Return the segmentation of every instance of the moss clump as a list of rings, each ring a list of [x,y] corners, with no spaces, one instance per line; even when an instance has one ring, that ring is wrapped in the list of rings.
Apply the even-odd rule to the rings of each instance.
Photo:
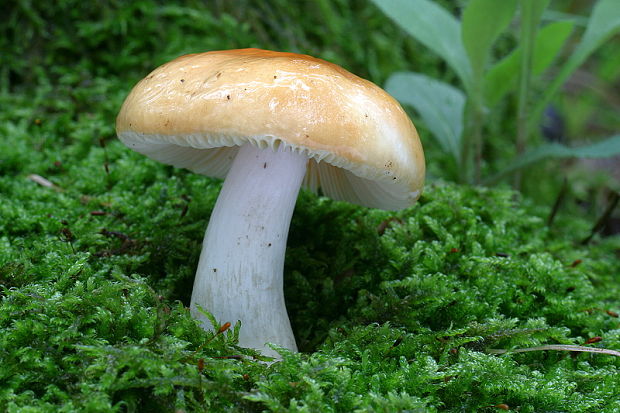
[[[87,158],[58,173],[56,180],[63,192],[39,186],[19,174],[0,177],[2,191],[0,282],[3,286],[0,310],[0,410],[14,411],[160,411],[164,410],[317,411],[477,410],[501,404],[525,411],[557,410],[583,412],[618,408],[619,359],[605,355],[536,352],[496,356],[487,349],[525,347],[543,344],[582,344],[592,336],[604,339],[592,345],[620,349],[616,277],[620,266],[613,256],[620,247],[619,239],[598,240],[592,247],[576,247],[584,222],[552,232],[535,209],[509,191],[441,185],[430,186],[416,207],[397,213],[365,209],[302,193],[293,219],[287,256],[286,280],[288,307],[304,354],[283,353],[284,361],[270,365],[258,362],[253,352],[235,347],[235,328],[217,335],[198,329],[181,302],[187,302],[203,229],[219,188],[214,181],[172,169],[138,157],[115,142],[90,148]],[[107,151],[110,175],[102,168],[79,185],[68,185]],[[101,180],[104,190],[87,183]]]

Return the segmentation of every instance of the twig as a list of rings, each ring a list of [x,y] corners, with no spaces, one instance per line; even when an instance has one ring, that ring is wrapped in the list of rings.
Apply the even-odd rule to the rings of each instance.
[[[601,216],[597,221],[591,230],[590,235],[585,238],[581,241],[581,244],[584,245],[588,244],[595,234],[605,227],[609,218],[614,210],[618,204],[620,200],[620,192],[612,191],[607,207]]]
[[[36,183],[42,186],[53,189],[57,191],[62,191],[62,188],[61,188],[53,183],[47,179],[37,174],[31,174],[27,176],[27,178]]]
[[[512,349],[508,350],[504,349],[487,349],[486,352],[493,354],[518,353],[524,352],[539,351],[551,350],[558,351],[565,351],[586,352],[604,354],[620,357],[620,351],[609,349],[590,347],[581,346],[577,345],[542,345],[544,346],[528,347],[530,348]]]
[[[568,189],[568,182],[565,176],[563,180],[561,187],[554,204],[549,216],[547,220],[547,227],[551,227],[557,213],[565,197]]]

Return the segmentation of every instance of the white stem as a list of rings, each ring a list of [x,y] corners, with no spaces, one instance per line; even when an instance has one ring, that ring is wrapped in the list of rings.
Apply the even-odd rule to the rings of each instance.
[[[279,148],[276,152],[272,148],[261,149],[248,143],[240,148],[223,185],[206,231],[193,289],[190,308],[195,318],[199,319],[206,330],[214,328],[208,319],[197,310],[197,304],[212,313],[220,323],[242,321],[239,342],[241,346],[259,349],[268,355],[278,355],[264,344],[271,343],[296,351],[296,345],[286,310],[283,293],[283,267],[288,230],[298,193],[306,170],[307,156]]]

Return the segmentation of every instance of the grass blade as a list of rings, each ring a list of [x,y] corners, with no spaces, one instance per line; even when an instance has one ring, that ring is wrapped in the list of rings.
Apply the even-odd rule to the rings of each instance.
[[[545,92],[535,107],[530,118],[529,126],[530,130],[535,129],[545,108],[554,95],[570,76],[589,56],[589,55],[614,34],[620,30],[620,8],[617,0],[600,0],[595,5],[587,26],[585,34],[576,49]]]
[[[492,46],[501,33],[508,27],[515,13],[517,2],[516,0],[506,0],[499,2],[495,0],[471,0],[467,5],[464,11],[462,21],[462,35],[463,43],[471,64],[474,79],[481,77],[487,62]]]
[[[385,86],[387,91],[400,101],[413,107],[420,116],[444,150],[451,153],[458,162],[460,151],[461,139],[463,128],[463,115],[465,104],[465,96],[462,91],[450,85],[420,74],[409,72],[394,73],[388,80]]]
[[[574,22],[564,21],[549,24],[540,29],[536,37],[532,66],[533,75],[540,75],[548,68],[555,59],[573,30],[574,26]],[[521,56],[521,48],[518,48],[493,66],[487,73],[484,80],[484,87],[485,101],[488,106],[493,107],[508,93],[516,89],[518,78],[518,69]]]
[[[410,35],[444,59],[468,88],[471,83],[471,70],[468,58],[462,43],[460,22],[443,8],[430,0],[373,0],[373,3]]]
[[[552,143],[544,144],[528,151],[518,157],[507,167],[494,176],[488,179],[487,183],[495,182],[511,172],[522,169],[542,160],[552,158],[560,159],[565,158],[605,158],[618,155],[620,154],[620,135],[615,135],[604,140],[588,145],[573,148],[557,143]]]

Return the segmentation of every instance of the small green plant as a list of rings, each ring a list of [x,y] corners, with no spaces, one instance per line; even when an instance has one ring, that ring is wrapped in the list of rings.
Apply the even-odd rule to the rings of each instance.
[[[432,0],[372,0],[375,4],[415,39],[439,55],[454,72],[461,84],[461,89],[419,73],[403,72],[393,74],[387,81],[386,89],[402,102],[412,106],[443,150],[451,155],[450,167],[446,169],[447,177],[458,181],[491,183],[515,171],[517,185],[519,171],[542,159],[576,157],[607,157],[620,153],[620,134],[590,145],[573,148],[557,143],[549,143],[530,148],[530,137],[539,125],[542,114],[553,97],[570,76],[595,50],[620,29],[620,9],[616,0],[599,0],[594,7],[585,31],[578,44],[551,81],[543,89],[532,106],[533,80],[541,77],[551,66],[574,29],[575,23],[570,20],[557,20],[542,26],[543,14],[551,0],[470,0],[465,7],[460,21]],[[482,176],[483,136],[490,115],[510,93],[516,93],[515,114],[516,132],[505,134],[514,137],[515,157],[504,164],[500,170]],[[495,63],[490,58],[497,41],[508,29],[517,14],[519,22],[518,41],[515,48]]]

